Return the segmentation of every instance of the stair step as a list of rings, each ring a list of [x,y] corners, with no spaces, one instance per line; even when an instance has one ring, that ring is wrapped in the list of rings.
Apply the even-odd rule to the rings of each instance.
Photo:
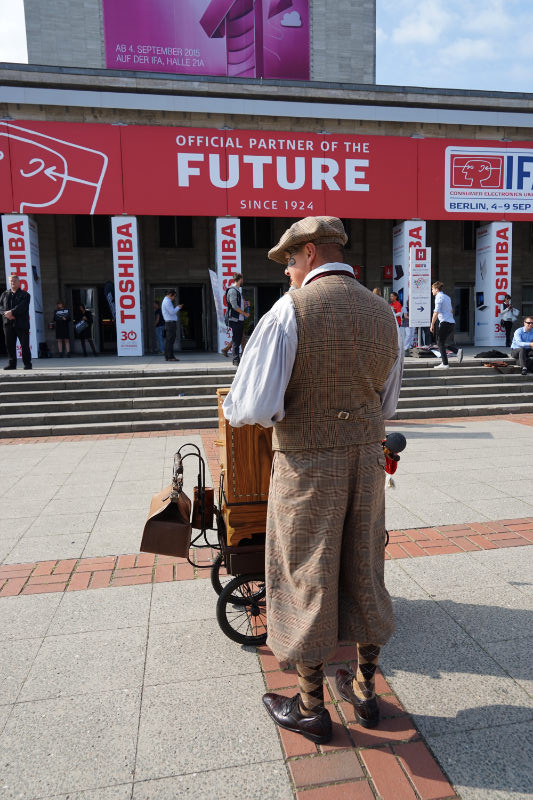
[[[158,419],[147,422],[104,422],[81,424],[49,425],[42,425],[25,428],[12,427],[14,428],[4,427],[0,428],[0,438],[11,438],[52,436],[125,433],[134,432],[164,430],[179,430],[205,428],[212,428],[218,426],[218,416],[202,418],[186,418],[170,421],[166,419]]]

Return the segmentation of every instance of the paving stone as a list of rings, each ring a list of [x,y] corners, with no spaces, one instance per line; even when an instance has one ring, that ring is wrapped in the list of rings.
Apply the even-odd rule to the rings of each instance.
[[[120,528],[101,529],[97,531],[93,531],[88,537],[84,549],[80,555],[84,558],[135,553],[139,552],[144,524],[144,519],[142,523],[131,524]]]
[[[280,760],[279,739],[275,727],[262,707],[261,698],[265,690],[261,673],[229,676],[224,678],[204,678],[199,674],[194,673],[198,679],[144,688],[137,758],[136,781],[200,771],[213,770]]]
[[[515,680],[529,695],[533,697],[533,636],[526,636],[519,638],[485,643],[484,648],[489,654],[500,666],[504,672]]]
[[[215,619],[206,619],[174,624],[151,626],[146,663],[145,680],[146,685],[185,681],[190,681],[193,675],[202,676],[202,679],[250,673],[259,673],[260,667],[253,647],[239,647],[222,633]]]
[[[416,725],[423,735],[443,735],[451,731],[468,730],[513,722],[520,722],[533,716],[533,701],[515,681],[508,677],[498,664],[474,643],[461,645],[454,648],[440,644],[424,650],[414,648],[410,657],[405,652],[400,659],[386,647],[382,652],[382,666],[385,676],[404,706],[413,716]]]
[[[20,639],[35,638],[42,639],[46,632],[61,600],[61,595],[20,596],[1,598],[0,605],[0,629],[3,639]]]
[[[25,534],[29,537],[34,537],[64,535],[88,533],[92,530],[98,516],[98,510],[82,512],[80,508],[80,513],[68,513],[69,503],[62,500],[61,505],[62,513],[48,513],[47,509],[37,518],[29,528]]]
[[[70,792],[67,794],[55,795],[46,800],[130,800],[132,792],[132,783],[123,784],[107,787],[98,788],[93,790],[78,792]]]
[[[4,560],[5,565],[35,561],[46,561],[52,559],[60,559],[79,558],[82,554],[89,537],[89,534],[77,534],[73,533],[68,535],[53,535],[34,537],[25,534],[10,551]]]
[[[515,724],[499,724],[495,727],[486,727],[439,736],[428,735],[428,743],[453,784],[462,800],[529,800],[533,795],[533,777],[531,769],[531,754],[533,747],[533,737],[530,723],[524,722]]]
[[[128,628],[115,630],[95,631],[46,637],[32,665],[19,697],[20,702],[72,695],[139,688],[142,683],[146,644],[146,628]]]
[[[218,769],[143,782],[135,782],[133,800],[188,800],[253,800],[293,800],[293,794],[286,768],[282,760],[233,767],[226,769]]]
[[[50,636],[100,630],[114,630],[133,627],[145,627],[148,622],[152,586],[123,586],[119,592],[108,589],[98,589],[87,592],[66,593],[63,597],[48,632]]]
[[[131,782],[133,772],[135,751],[135,738],[132,734],[138,723],[140,692],[124,691],[52,699],[16,704],[0,738],[0,767],[3,800],[28,800],[47,795],[55,795]]]
[[[431,595],[435,595],[446,589],[450,592],[454,589],[470,588],[473,584],[500,587],[504,587],[505,581],[485,566],[482,561],[477,563],[469,561],[470,556],[459,553],[450,555],[441,555],[419,559],[410,559],[402,563],[402,568],[409,575],[425,590]]]
[[[211,620],[215,619],[216,605],[218,597],[209,580],[199,581],[180,581],[172,583],[165,583],[154,585],[153,590],[150,617],[150,624],[156,625],[206,619]]]
[[[498,587],[496,593],[494,586],[478,585],[469,589],[463,588],[458,602],[456,592],[449,593],[445,591],[436,595],[439,605],[459,623],[463,629],[467,631],[473,639],[485,647],[489,643],[528,635],[533,636],[533,595],[526,595],[507,584]]]
[[[0,705],[9,705],[16,700],[41,644],[41,640],[37,637],[32,639],[4,640],[0,649]]]

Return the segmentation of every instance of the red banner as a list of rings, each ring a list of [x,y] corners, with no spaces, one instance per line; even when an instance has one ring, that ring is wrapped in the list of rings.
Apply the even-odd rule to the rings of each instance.
[[[11,182],[13,195],[9,208],[4,206],[3,189],[0,196],[3,211],[11,210],[17,213],[34,213],[109,214],[122,211],[122,185],[120,139],[119,128],[109,125],[36,122],[0,122],[0,137],[5,137],[9,142],[9,156],[11,164]]]
[[[324,214],[348,218],[403,219],[426,219],[533,220],[533,143],[325,134],[146,126],[123,126],[37,122],[0,122],[0,212],[77,214],[296,217]]]

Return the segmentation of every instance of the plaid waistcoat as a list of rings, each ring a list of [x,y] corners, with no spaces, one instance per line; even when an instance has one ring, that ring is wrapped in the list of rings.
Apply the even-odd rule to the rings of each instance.
[[[348,276],[326,275],[291,293],[297,322],[298,344],[294,367],[284,398],[286,417],[274,425],[273,449],[285,451],[333,447],[382,441],[386,433],[382,416],[380,395],[398,352],[398,338],[396,321],[385,301],[372,293]]]

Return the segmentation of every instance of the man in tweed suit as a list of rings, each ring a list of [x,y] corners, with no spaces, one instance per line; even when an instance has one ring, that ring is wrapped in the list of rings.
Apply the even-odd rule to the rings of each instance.
[[[319,744],[331,739],[331,720],[323,698],[323,663],[335,653],[339,640],[357,641],[357,670],[338,670],[336,678],[339,695],[352,704],[359,723],[370,728],[380,721],[373,683],[381,646],[389,640],[394,628],[391,600],[384,585],[384,457],[381,444],[385,434],[383,421],[394,414],[401,382],[403,349],[399,348],[397,324],[387,302],[360,285],[342,255],[347,238],[341,221],[333,217],[309,217],[294,223],[269,253],[271,259],[285,265],[293,290],[280,299],[258,323],[224,405],[225,415],[233,427],[248,424],[273,425],[273,463],[268,508],[266,550],[268,644],[279,660],[296,664],[300,693],[291,699],[270,692],[262,698],[268,712],[279,726],[299,733]]]

